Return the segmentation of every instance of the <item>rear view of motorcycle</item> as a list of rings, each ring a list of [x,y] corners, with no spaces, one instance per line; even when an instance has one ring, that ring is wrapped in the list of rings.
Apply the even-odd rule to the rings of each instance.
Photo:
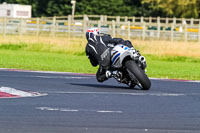
[[[111,51],[111,64],[112,62],[111,68],[113,72],[113,75],[112,75],[118,82],[127,84],[130,88],[134,88],[137,84],[142,90],[149,90],[151,86],[151,83],[148,77],[145,72],[146,65],[146,61],[144,56],[140,56],[139,52],[132,48],[130,48],[121,44],[117,44]]]

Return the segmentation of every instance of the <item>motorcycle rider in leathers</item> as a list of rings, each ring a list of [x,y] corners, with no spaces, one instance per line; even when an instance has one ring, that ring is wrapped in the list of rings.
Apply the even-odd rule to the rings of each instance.
[[[130,41],[126,40],[124,40],[121,38],[112,38],[110,35],[106,34],[99,34],[99,30],[96,28],[90,28],[92,29],[88,29],[86,33],[86,38],[88,42],[86,46],[86,54],[88,57],[92,65],[92,66],[96,67],[95,66],[99,65],[99,68],[96,74],[96,79],[97,77],[98,82],[102,82],[106,80],[111,77],[112,73],[112,71],[109,71],[110,66],[111,54],[111,50],[114,46],[118,44],[122,44],[129,47],[129,48],[133,48],[133,47]],[[140,56],[139,51],[137,51],[135,50],[138,55],[139,56]],[[144,67],[146,67],[146,63],[145,62]]]

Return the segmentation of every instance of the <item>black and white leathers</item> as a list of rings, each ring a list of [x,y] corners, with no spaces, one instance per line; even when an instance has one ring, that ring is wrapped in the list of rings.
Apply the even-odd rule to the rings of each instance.
[[[89,33],[89,31],[86,35],[88,42],[86,46],[86,53],[88,57],[89,58],[92,65],[95,66],[99,65],[99,68],[96,74],[96,77],[99,82],[102,82],[107,79],[106,74],[105,76],[106,70],[108,70],[110,66],[110,52],[111,48],[118,44],[123,44],[129,47],[132,47],[132,45],[130,41],[124,41],[123,39],[119,38],[113,38],[109,35],[108,34],[98,35],[94,35],[93,33]]]
[[[107,49],[110,47],[112,47],[117,44],[123,44],[124,42],[124,40],[120,38],[111,38],[111,36],[106,34],[100,35],[98,35],[90,34],[90,32],[87,38],[88,42],[86,46],[86,53],[88,57],[89,58],[92,65],[95,66],[100,65],[107,68],[110,63],[110,51]]]

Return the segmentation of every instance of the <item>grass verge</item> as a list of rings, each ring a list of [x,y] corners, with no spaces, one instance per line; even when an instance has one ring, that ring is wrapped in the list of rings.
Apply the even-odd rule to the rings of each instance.
[[[43,37],[25,36],[22,37],[18,36],[5,36],[7,37],[0,36],[0,68],[14,68],[30,70],[58,71],[68,72],[91,73],[96,73],[97,67],[95,68],[90,65],[89,61],[85,55],[85,47],[86,41],[80,38],[73,38],[53,37],[55,38],[41,36]],[[136,48],[140,50],[142,54],[147,58],[147,73],[150,77],[165,78],[171,78],[193,80],[200,80],[200,45],[197,43],[187,42],[179,42],[157,41],[146,41],[134,40],[133,43]]]
[[[95,73],[96,69],[96,68],[91,67],[86,56],[80,56],[68,54],[58,53],[38,52],[27,51],[15,50],[1,50],[0,53],[0,67],[3,68],[13,68],[29,70],[35,70],[54,71],[71,72],[90,73]]]
[[[3,68],[15,68],[29,70],[35,70],[54,71],[67,72],[90,73],[96,73],[97,69],[97,67],[92,67],[89,61],[85,55],[76,55],[60,53],[38,52],[29,51],[15,50],[0,50],[0,67]],[[200,59],[195,59],[186,57],[184,58],[176,58],[174,59],[170,57],[160,57],[149,55],[144,55],[147,57],[148,65],[147,69],[147,73],[149,77],[165,78],[171,78],[191,80],[200,80]]]

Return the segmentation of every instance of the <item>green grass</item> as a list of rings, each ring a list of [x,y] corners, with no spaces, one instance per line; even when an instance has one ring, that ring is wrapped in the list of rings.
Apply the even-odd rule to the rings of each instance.
[[[200,59],[196,59],[187,57],[161,57],[151,56],[147,55],[148,67],[147,66],[148,74],[150,77],[163,78],[173,78],[178,79],[195,80],[200,80]]]
[[[95,68],[91,67],[86,56],[78,56],[69,54],[57,53],[40,52],[36,52],[17,50],[0,50],[0,67],[3,68],[13,68],[29,70],[35,70],[54,71],[72,72],[89,73],[95,73],[95,72],[97,68]]]
[[[76,55],[57,52],[47,52],[41,51],[35,52],[37,51],[22,50],[22,46],[21,48],[14,46],[15,48],[11,47],[7,48],[9,47],[0,47],[0,68],[13,68],[29,70],[35,70],[54,71],[67,72],[90,73],[96,73],[97,69],[97,67],[92,67],[89,61],[85,55],[84,54]],[[200,59],[195,58],[183,57],[178,57],[162,56],[164,57],[159,56],[145,55],[147,59],[147,73],[149,77],[166,78],[186,79],[191,80],[200,80]]]

